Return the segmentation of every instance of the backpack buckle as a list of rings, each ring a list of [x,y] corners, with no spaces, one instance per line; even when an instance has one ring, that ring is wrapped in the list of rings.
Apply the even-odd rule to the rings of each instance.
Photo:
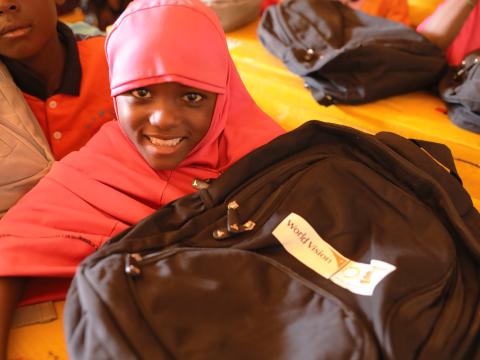
[[[139,263],[142,259],[141,255],[137,253],[131,253],[133,254],[128,254],[126,255],[125,264],[125,272],[127,275],[135,277],[140,275],[141,273],[141,269],[139,265]]]

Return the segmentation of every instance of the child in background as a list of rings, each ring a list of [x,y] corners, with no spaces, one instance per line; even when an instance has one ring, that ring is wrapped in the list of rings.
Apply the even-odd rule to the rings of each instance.
[[[44,286],[45,282],[71,278],[80,262],[113,236],[147,216],[163,205],[196,190],[191,186],[194,179],[215,178],[242,156],[284,132],[279,125],[258,108],[244,86],[229,54],[224,33],[218,19],[210,9],[196,0],[135,0],[115,23],[105,42],[111,82],[111,94],[114,99],[118,120],[105,124],[86,146],[55,163],[49,173],[0,220],[0,249],[2,256],[0,267],[0,350],[4,353],[10,315],[21,295],[26,278],[37,278],[28,283],[23,303],[64,298],[66,289]],[[39,286],[40,278],[48,279]]]
[[[80,5],[80,0],[63,0],[63,4],[57,5],[57,12],[59,16],[64,15],[70,14],[72,12]]]
[[[433,14],[418,26],[417,31],[441,48],[446,50],[447,59],[450,65],[459,65],[465,56],[472,51],[480,49],[480,6],[477,0],[445,0],[435,11]]]
[[[11,120],[14,109],[8,114],[5,106],[0,113],[0,121],[3,127],[15,129],[37,120],[46,143],[56,159],[60,159],[70,152],[83,146],[102,125],[113,117],[113,105],[108,93],[108,71],[103,50],[104,38],[99,37],[78,41],[68,27],[57,20],[56,5],[62,5],[65,0],[0,0],[0,60],[7,68],[15,85],[22,91],[26,105],[33,113],[33,117]],[[0,216],[27,191],[35,184],[38,178],[30,176],[38,172],[38,168],[32,169],[21,159],[15,159],[15,148],[26,146],[23,140],[10,135],[13,133],[3,131],[0,135],[0,141],[7,149],[1,153],[6,154],[0,162],[0,173],[10,175],[0,179]]]
[[[409,25],[409,21],[408,4],[407,0],[338,0],[354,9],[362,11],[370,15],[382,17]]]
[[[131,0],[82,0],[81,5],[83,11],[86,15],[86,21],[90,24],[104,31],[105,31],[107,27],[113,23],[123,11]]]

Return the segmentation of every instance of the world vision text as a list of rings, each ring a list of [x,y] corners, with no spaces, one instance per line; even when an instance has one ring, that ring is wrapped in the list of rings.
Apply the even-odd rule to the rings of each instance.
[[[288,218],[288,222],[287,226],[291,228],[293,232],[302,244],[305,245],[324,262],[328,263],[328,264],[332,263],[332,259],[329,255],[325,253],[323,249],[319,248],[316,244],[312,243],[312,242],[306,232],[302,232],[294,222],[289,219]]]

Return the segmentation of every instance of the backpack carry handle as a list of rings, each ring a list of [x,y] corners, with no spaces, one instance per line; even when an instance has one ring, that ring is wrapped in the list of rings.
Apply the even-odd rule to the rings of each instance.
[[[446,145],[438,143],[415,139],[409,139],[420,148],[427,152],[432,158],[436,162],[443,167],[454,177],[462,184],[463,183],[460,177],[456,168],[452,154],[450,150]]]

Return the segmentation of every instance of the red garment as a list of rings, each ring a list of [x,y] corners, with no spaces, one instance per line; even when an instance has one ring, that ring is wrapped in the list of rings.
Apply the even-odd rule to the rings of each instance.
[[[0,220],[0,250],[2,257],[0,264],[0,276],[71,277],[80,261],[105,243],[107,239],[152,213],[163,205],[195,190],[190,186],[194,178],[214,178],[245,154],[282,133],[282,129],[256,106],[242,83],[229,54],[221,25],[211,10],[196,0],[135,0],[118,20],[107,40],[106,47],[113,95],[145,85],[170,81],[175,81],[206,90],[217,92],[217,100],[210,127],[206,135],[179,166],[173,170],[157,172],[150,167],[123,132],[116,121],[105,124],[86,146],[55,163],[50,172]],[[61,288],[48,289],[43,283],[41,288],[30,288],[26,302],[57,298],[63,295]]]
[[[446,51],[447,59],[448,63],[452,65],[456,65],[460,64],[465,56],[471,52],[480,48],[480,3],[477,4],[468,17],[460,31]],[[429,17],[418,26],[417,31],[419,31],[430,21]],[[438,11],[445,4],[440,4],[436,11]]]

